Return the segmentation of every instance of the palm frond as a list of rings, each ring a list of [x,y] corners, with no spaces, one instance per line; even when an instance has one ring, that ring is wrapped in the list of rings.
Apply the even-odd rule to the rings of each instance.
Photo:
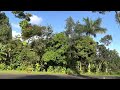
[[[102,34],[106,33],[107,29],[106,28],[102,28],[100,27],[96,29],[95,32],[98,33]]]
[[[95,20],[93,26],[95,26],[96,27],[101,25],[102,19],[101,18],[97,18],[99,19]]]
[[[120,12],[117,12],[116,10],[115,18],[117,23],[120,24]]]

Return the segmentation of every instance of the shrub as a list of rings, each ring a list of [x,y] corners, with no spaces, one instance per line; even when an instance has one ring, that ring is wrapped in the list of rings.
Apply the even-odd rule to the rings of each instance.
[[[49,72],[54,72],[53,66],[49,66],[47,70]]]
[[[27,72],[29,73],[33,71],[34,71],[34,69],[32,65],[29,65],[26,69]]]
[[[7,70],[12,70],[12,67],[11,66],[7,66]]]
[[[38,63],[36,63],[35,68],[36,71],[40,71],[40,64]]]
[[[22,65],[18,66],[16,70],[21,70],[22,71],[26,70],[27,66],[23,64],[20,64]]]
[[[5,70],[6,69],[6,65],[3,63],[1,64],[0,65],[0,70]]]
[[[66,75],[67,74],[71,75],[74,74],[73,69],[72,71],[69,67],[66,71]]]
[[[66,72],[66,68],[65,67],[57,66],[54,68],[54,72],[57,73],[65,73]]]
[[[57,66],[53,67],[54,66],[49,66],[47,70],[48,72],[61,73],[65,73],[66,72],[66,68],[61,66]]]

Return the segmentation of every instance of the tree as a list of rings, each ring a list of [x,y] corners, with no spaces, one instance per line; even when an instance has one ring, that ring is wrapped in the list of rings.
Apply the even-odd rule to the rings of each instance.
[[[75,46],[77,57],[77,61],[80,61],[81,64],[81,62],[87,65],[86,66],[85,68],[87,68],[87,71],[90,72],[91,72],[91,68],[90,64],[94,61],[94,56],[95,58],[96,51],[95,46],[96,48],[96,43],[92,38],[88,36],[85,36],[75,41]]]
[[[25,20],[30,21],[30,17],[33,16],[29,13],[25,13],[24,11],[12,11],[12,12],[15,16],[16,17],[20,19],[24,19]]]
[[[50,66],[57,66],[55,65],[59,66],[59,65],[63,67],[66,66],[66,56],[64,55],[67,50],[68,46],[66,40],[67,42],[67,38],[64,33],[60,33],[55,35],[54,35],[51,41],[49,41],[50,46],[48,47],[47,48],[45,52],[42,57],[42,60],[47,64],[47,68]]]
[[[0,12],[0,42],[4,43],[2,44],[8,43],[8,40],[9,42],[12,38],[12,32],[11,25],[10,25],[8,17],[6,16],[4,12]]]
[[[22,30],[22,38],[25,40],[29,38],[27,37],[31,37],[32,31],[33,29],[31,24],[29,23],[30,19],[30,18],[32,15],[28,13],[26,13],[23,11],[12,11],[12,12],[15,16],[16,17],[20,19],[22,19],[22,22],[21,20],[19,24]]]
[[[102,26],[100,26],[102,21],[101,18],[99,18],[94,21],[88,18],[83,18],[83,20],[85,23],[84,27],[83,28],[83,33],[84,31],[86,35],[90,36],[91,35],[95,37],[96,37],[97,32],[98,33],[102,33],[101,34],[106,32],[106,29],[101,27]]]
[[[111,35],[107,35],[105,36],[102,38],[101,38],[100,42],[107,46],[111,43],[112,39],[112,36]]]
[[[65,32],[67,36],[71,37],[72,33],[73,33],[74,27],[75,24],[73,19],[71,18],[73,17],[70,17],[66,19],[66,28],[65,26],[66,31]]]

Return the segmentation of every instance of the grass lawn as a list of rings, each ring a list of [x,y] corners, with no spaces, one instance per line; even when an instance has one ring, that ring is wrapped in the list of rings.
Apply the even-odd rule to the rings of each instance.
[[[0,74],[15,74],[13,75],[17,74],[21,74],[34,75],[66,75],[68,74],[61,73],[47,72],[30,72],[24,71],[10,70],[2,70],[4,71],[0,70]],[[93,73],[85,73],[80,75],[95,77],[102,76],[114,76],[112,77],[116,76],[114,77],[120,77],[120,75],[109,75],[102,73],[97,74]]]
[[[22,71],[10,70],[5,70],[1,71],[0,69],[0,74],[31,74],[29,75],[33,74],[31,75],[42,74],[47,74],[51,75],[55,74],[53,75],[57,74],[62,75],[66,75],[64,73],[60,73],[48,72],[32,72]]]
[[[116,76],[120,77],[120,75],[113,74],[113,75],[102,73],[94,74],[96,73],[86,73],[81,75],[90,76],[94,76],[92,77],[97,76]]]

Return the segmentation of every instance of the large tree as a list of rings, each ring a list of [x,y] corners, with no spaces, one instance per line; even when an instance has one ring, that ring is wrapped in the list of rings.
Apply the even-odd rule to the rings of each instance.
[[[99,18],[94,21],[89,18],[83,18],[83,20],[85,23],[83,27],[83,33],[84,31],[86,35],[90,36],[91,35],[95,37],[96,37],[96,34],[100,33],[101,34],[106,32],[106,29],[102,27],[101,26],[102,19],[100,18]]]
[[[11,26],[9,22],[9,18],[6,16],[4,12],[0,12],[0,42],[5,44],[6,43],[10,40],[12,39],[12,31]]]

